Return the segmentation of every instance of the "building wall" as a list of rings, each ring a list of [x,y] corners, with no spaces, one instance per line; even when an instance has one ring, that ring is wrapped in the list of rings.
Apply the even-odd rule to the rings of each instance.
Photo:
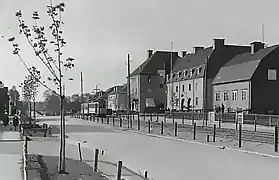
[[[140,76],[138,75],[134,75],[136,76],[131,76],[130,85],[131,93],[131,97],[132,109],[138,111],[139,111],[140,95]],[[135,100],[138,100],[133,102],[133,100],[137,99]]]
[[[250,92],[250,88],[249,81],[244,81],[246,82],[238,82],[225,84],[213,85],[213,106],[214,108],[217,104],[218,105],[221,107],[223,102],[225,107],[225,111],[227,112],[227,108],[240,109],[250,109],[250,95],[249,97]],[[242,90],[247,90],[246,96],[246,100],[242,100]],[[236,100],[233,101],[232,97],[232,93],[233,91],[237,91]],[[224,101],[224,92],[228,91],[228,100],[226,101]],[[216,101],[216,93],[219,92],[220,94],[220,101]]]
[[[203,109],[204,97],[204,93],[203,78],[197,78],[193,79],[185,80],[177,82],[173,82],[174,102],[176,98],[178,102],[179,103],[174,103],[174,109],[177,110],[181,110],[182,108],[182,101],[184,101],[184,108],[182,109],[186,110],[187,104],[188,99],[191,98],[190,105],[192,108],[194,104],[194,110],[201,110]],[[171,87],[172,87],[171,83],[167,83],[168,91],[167,96],[168,104],[168,109],[171,109]],[[191,90],[189,89],[189,85],[191,86]],[[196,105],[196,97],[198,102]],[[183,89],[183,85],[184,87],[184,92]]]
[[[268,111],[273,111],[273,114],[279,114],[279,82],[278,78],[279,66],[279,49],[277,48],[271,53],[262,60],[259,65],[257,69],[254,73],[252,77],[252,81],[251,85],[252,89],[252,109],[253,113],[263,113],[267,115]],[[276,80],[268,80],[268,69],[271,69],[276,70]]]
[[[119,94],[112,94],[108,96],[108,108],[114,110],[112,111],[125,110],[127,109],[127,95],[122,93],[117,93]]]
[[[160,87],[161,79],[162,78],[158,75],[140,75],[139,80],[139,84],[140,86],[139,91],[140,95],[139,102],[139,111],[141,112],[145,111],[146,105],[146,99],[149,98],[154,100],[155,106],[156,107],[163,104],[164,105],[166,101],[166,86],[164,85]],[[150,77],[150,83],[148,80]]]

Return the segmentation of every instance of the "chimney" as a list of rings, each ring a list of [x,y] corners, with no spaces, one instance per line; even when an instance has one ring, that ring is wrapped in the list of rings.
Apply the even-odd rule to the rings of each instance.
[[[153,50],[149,50],[147,51],[148,57],[146,58],[150,58],[153,54]]]
[[[182,58],[186,56],[187,52],[188,51],[181,51],[181,54]]]
[[[264,47],[264,43],[257,41],[253,42],[251,44],[251,54],[253,54],[260,50],[261,49],[265,48]]]
[[[200,47],[196,46],[197,47],[193,47],[194,54],[195,54],[199,51],[204,49],[204,47]]]
[[[225,39],[213,39],[214,43],[213,42],[213,46],[214,44],[213,49],[217,49],[221,48],[225,46]]]

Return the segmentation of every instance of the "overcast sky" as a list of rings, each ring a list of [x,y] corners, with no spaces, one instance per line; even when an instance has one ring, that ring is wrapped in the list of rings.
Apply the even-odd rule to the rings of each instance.
[[[274,0],[154,0],[65,0],[66,6],[66,11],[63,16],[64,23],[63,31],[67,46],[64,50],[65,57],[70,56],[76,58],[76,67],[65,75],[69,77],[73,77],[74,81],[66,83],[67,94],[80,93],[80,72],[84,72],[84,92],[92,92],[96,84],[100,84],[103,90],[111,86],[125,83],[127,71],[126,59],[127,53],[131,53],[131,68],[134,69],[146,59],[146,53],[147,49],[164,50],[170,50],[170,41],[174,40],[174,49],[178,51],[185,50],[192,52],[192,46],[211,46],[214,38],[225,38],[227,44],[248,44],[255,40],[262,40],[261,26],[264,22],[265,40],[267,44],[271,45],[279,42],[279,26],[278,21],[279,13],[278,9],[279,1]],[[46,15],[46,6],[50,0],[0,0],[0,35],[6,36],[0,40],[0,58],[2,63],[0,73],[1,79],[6,86],[19,85],[28,73],[17,57],[12,55],[12,46],[7,42],[8,37],[15,36],[21,47],[21,53],[26,62],[30,65],[35,65],[39,67],[45,78],[49,75],[46,70],[35,57],[24,39],[18,35],[18,26],[15,13],[20,8],[31,26],[33,22],[30,18],[35,9],[43,16],[39,23],[46,24],[50,22]],[[45,89],[41,88],[39,98]]]

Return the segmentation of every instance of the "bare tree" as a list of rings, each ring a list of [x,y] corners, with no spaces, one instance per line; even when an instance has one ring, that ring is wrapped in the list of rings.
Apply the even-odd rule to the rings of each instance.
[[[29,122],[31,125],[32,116],[31,111],[32,113],[32,99],[34,103],[34,112],[35,110],[35,102],[38,91],[39,85],[41,84],[37,81],[41,79],[41,75],[39,70],[35,69],[37,68],[33,66],[34,67],[29,68],[29,72],[32,73],[25,77],[25,79],[22,84],[21,82],[22,92],[24,100],[28,102],[30,106],[30,116]]]
[[[51,25],[39,25],[40,16],[38,12],[34,10],[32,17],[34,21],[33,27],[29,28],[23,17],[21,10],[15,13],[18,20],[19,28],[19,33],[24,35],[27,41],[30,46],[34,51],[34,55],[40,60],[47,69],[51,75],[47,80],[52,82],[56,85],[56,89],[52,89],[47,85],[46,81],[37,80],[40,84],[60,97],[60,122],[61,120],[60,131],[61,138],[60,145],[59,172],[63,174],[66,173],[65,168],[65,131],[64,106],[64,96],[62,88],[63,86],[63,72],[74,67],[74,59],[70,57],[71,58],[63,58],[62,50],[66,43],[62,35],[63,33],[61,27],[64,23],[61,18],[63,13],[65,9],[65,3],[61,3],[53,6],[52,0],[50,0],[50,3],[47,7],[47,13],[51,20]],[[23,58],[20,54],[20,49],[19,45],[15,41],[15,36],[8,39],[12,44],[14,48],[13,53],[15,55],[20,59],[31,75],[30,70]],[[46,31],[49,30],[51,37],[49,38],[46,37]]]

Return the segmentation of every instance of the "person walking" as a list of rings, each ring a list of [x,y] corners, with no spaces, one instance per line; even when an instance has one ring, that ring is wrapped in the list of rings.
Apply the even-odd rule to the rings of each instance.
[[[17,115],[16,114],[13,118],[13,125],[15,129],[15,131],[17,131],[17,127],[19,124],[19,119]]]

